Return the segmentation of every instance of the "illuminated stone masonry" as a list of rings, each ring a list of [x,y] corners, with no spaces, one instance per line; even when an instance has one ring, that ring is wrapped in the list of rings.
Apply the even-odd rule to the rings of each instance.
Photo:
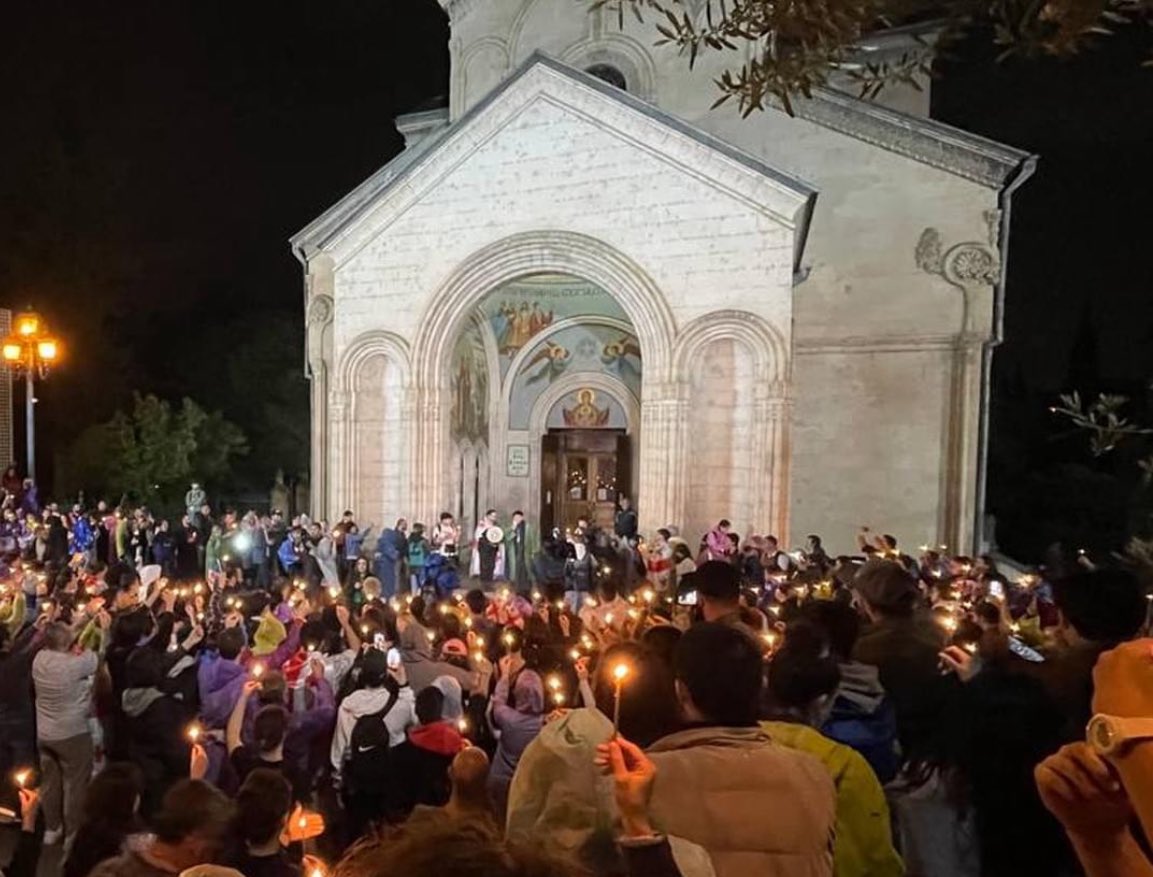
[[[443,509],[471,524],[489,506],[559,527],[581,515],[606,516],[621,493],[634,497],[645,529],[676,523],[691,539],[723,516],[741,533],[770,532],[795,540],[815,531],[842,545],[862,523],[883,522],[908,541],[971,545],[981,520],[988,358],[999,336],[1010,193],[1032,171],[1032,157],[919,117],[928,101],[912,92],[891,95],[896,108],[864,103],[831,89],[799,103],[795,119],[774,110],[742,120],[731,110],[710,111],[715,70],[688,71],[683,58],[648,47],[651,35],[630,24],[622,31],[571,0],[443,0],[453,21],[451,108],[398,119],[409,148],[291,240],[306,270],[307,361],[312,383],[312,508],[331,517],[348,507],[381,526],[402,515],[431,524]]]

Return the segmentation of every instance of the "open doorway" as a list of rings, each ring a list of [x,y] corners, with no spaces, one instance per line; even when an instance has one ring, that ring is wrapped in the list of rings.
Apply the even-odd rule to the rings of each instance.
[[[541,438],[541,528],[544,533],[556,528],[563,530],[575,528],[579,519],[586,519],[594,526],[611,530],[619,497],[631,491],[631,451],[629,437],[624,430],[606,429],[552,429]]]

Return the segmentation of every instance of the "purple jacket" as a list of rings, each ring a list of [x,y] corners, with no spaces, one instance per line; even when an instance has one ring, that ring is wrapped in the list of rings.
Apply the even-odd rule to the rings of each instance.
[[[239,698],[244,682],[247,677],[247,670],[240,664],[235,661],[221,658],[216,652],[206,652],[201,655],[198,671],[198,682],[200,697],[200,716],[206,727],[216,729],[226,728],[229,717]]]
[[[487,783],[489,797],[498,816],[503,821],[507,807],[508,791],[519,760],[524,751],[543,727],[544,699],[542,679],[533,670],[524,670],[518,675],[514,691],[515,707],[509,704],[509,681],[507,675],[498,682],[492,698],[492,723],[500,733],[499,745],[493,758]]]
[[[302,773],[306,770],[312,745],[320,735],[331,732],[335,724],[336,710],[336,701],[334,692],[327,680],[323,678],[315,682],[294,685],[289,692],[290,717],[283,750],[285,760],[294,763]],[[248,701],[241,737],[246,744],[255,745],[253,726],[256,715],[264,705],[256,696]]]

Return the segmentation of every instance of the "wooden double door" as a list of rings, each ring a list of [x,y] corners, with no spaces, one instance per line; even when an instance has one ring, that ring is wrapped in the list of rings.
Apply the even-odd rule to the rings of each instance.
[[[631,491],[631,451],[629,438],[624,430],[596,429],[553,429],[542,437],[541,470],[541,534],[546,534],[555,527],[562,531],[575,528],[579,519],[586,519],[593,525],[612,530],[618,497]]]

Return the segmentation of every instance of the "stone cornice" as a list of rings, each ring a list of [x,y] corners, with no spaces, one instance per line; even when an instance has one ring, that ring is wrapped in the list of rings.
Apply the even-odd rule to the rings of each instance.
[[[794,355],[835,354],[860,354],[917,352],[955,349],[958,345],[958,336],[954,334],[927,334],[925,335],[893,336],[850,336],[838,338],[802,338],[798,337],[794,339]]]
[[[812,99],[797,98],[792,106],[797,117],[994,189],[1003,188],[1032,156],[1028,153],[936,121],[899,112],[832,88],[814,89]]]

